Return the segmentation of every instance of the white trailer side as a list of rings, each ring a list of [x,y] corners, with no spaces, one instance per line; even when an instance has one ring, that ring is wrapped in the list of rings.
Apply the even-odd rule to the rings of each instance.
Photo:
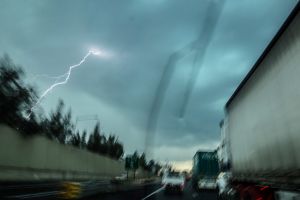
[[[228,146],[230,154],[231,168],[234,177],[247,180],[254,180],[259,179],[264,180],[284,182],[284,180],[289,180],[296,184],[300,183],[300,99],[300,13],[297,11],[292,20],[290,20],[272,42],[253,68],[230,99],[226,105],[226,114],[224,128],[226,138],[224,141],[229,143]]]

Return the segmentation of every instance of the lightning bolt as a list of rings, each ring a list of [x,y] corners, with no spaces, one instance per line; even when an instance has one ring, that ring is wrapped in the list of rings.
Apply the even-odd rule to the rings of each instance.
[[[50,78],[54,78],[55,80],[54,84],[52,84],[49,88],[45,90],[35,103],[31,108],[29,114],[25,117],[28,118],[29,118],[34,110],[49,93],[56,87],[60,85],[66,84],[70,78],[72,70],[78,67],[84,63],[88,57],[92,55],[97,55],[95,56],[101,55],[101,52],[97,50],[89,50],[89,52],[81,59],[79,63],[75,64],[76,65],[69,66],[69,70],[64,74],[58,76],[54,76],[42,75],[39,76],[44,76]],[[64,80],[60,81],[58,81],[62,78],[64,78]]]

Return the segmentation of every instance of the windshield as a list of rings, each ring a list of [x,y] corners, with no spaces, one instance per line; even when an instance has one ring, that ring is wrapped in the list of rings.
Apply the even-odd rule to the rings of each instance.
[[[219,172],[232,170],[234,166],[252,166],[270,157],[275,167],[282,166],[268,149],[262,153],[258,162],[247,160],[266,148],[275,149],[276,155],[286,157],[284,169],[298,169],[294,161],[298,138],[297,113],[298,88],[287,85],[298,85],[296,78],[291,77],[291,84],[282,82],[296,73],[298,48],[288,46],[298,44],[297,19],[296,11],[298,3],[294,0],[247,0],[243,1],[225,0],[191,0],[187,1],[165,0],[36,0],[19,1],[15,0],[1,0],[0,15],[0,194],[7,198],[87,198],[91,195],[101,198],[122,199],[121,193],[130,188],[131,198],[142,199],[157,190],[155,197],[161,198],[161,179],[166,173],[170,177],[184,177],[194,187],[200,187],[198,183],[203,176],[216,176]],[[270,70],[260,67],[274,61],[292,66],[290,71]],[[253,170],[264,178],[271,172],[281,170],[267,164]],[[196,162],[196,154],[214,153],[214,161],[209,157]],[[147,188],[141,192],[136,185]],[[282,44],[284,50],[274,48]],[[286,40],[281,37],[293,38],[293,41]],[[285,30],[291,34],[286,37]],[[215,193],[210,198],[217,198]],[[271,141],[265,145],[264,140]],[[260,69],[253,73],[254,68]],[[285,139],[283,132],[288,134]],[[272,63],[268,66],[278,66]]]

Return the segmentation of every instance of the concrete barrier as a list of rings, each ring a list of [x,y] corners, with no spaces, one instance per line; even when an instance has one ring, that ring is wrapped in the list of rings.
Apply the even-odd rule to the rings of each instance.
[[[107,179],[125,173],[124,166],[124,162],[111,159],[107,157],[99,155],[67,145],[63,145],[42,136],[24,137],[14,130],[4,125],[0,125],[0,181],[19,180],[19,181],[46,180],[88,180]]]

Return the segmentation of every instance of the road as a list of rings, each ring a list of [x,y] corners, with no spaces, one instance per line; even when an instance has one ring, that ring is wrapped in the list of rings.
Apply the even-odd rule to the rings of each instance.
[[[10,185],[4,183],[1,185],[0,183],[0,199],[40,199],[49,200],[60,199],[63,197],[71,197],[70,194],[75,194],[80,191],[82,191],[81,196],[80,194],[82,200],[120,200],[124,199],[137,200],[166,200],[170,199],[175,200],[181,199],[182,200],[195,200],[199,199],[204,200],[217,200],[217,191],[207,191],[197,192],[193,190],[190,182],[188,182],[184,190],[183,194],[174,193],[169,194],[165,194],[163,189],[158,180],[156,183],[149,183],[141,185],[137,185],[128,187],[122,187],[117,191],[121,192],[103,192],[103,187],[107,189],[113,185],[105,183],[102,181],[93,182],[81,183],[81,186],[75,183],[71,184],[72,183],[67,184],[68,187],[63,187],[69,195],[66,196],[61,193],[62,192],[61,183],[57,182],[45,183],[30,183],[32,184],[16,183]],[[78,191],[78,186],[82,187]],[[96,194],[98,195],[88,196],[92,194]],[[65,189],[69,188],[69,190]],[[70,187],[72,190],[71,192]],[[117,188],[113,189],[116,190]],[[73,196],[76,197],[77,195]]]
[[[197,192],[192,189],[191,184],[189,181],[182,195],[173,193],[174,194],[165,194],[163,190],[160,185],[157,184],[144,187],[134,190],[130,191],[111,194],[99,195],[94,196],[86,198],[83,199],[86,200],[95,200],[99,199],[104,200],[123,200],[127,199],[134,200],[169,200],[167,199],[177,200],[181,199],[182,200],[195,200],[199,199],[204,200],[216,200],[217,198],[217,192],[215,191],[207,191]]]

